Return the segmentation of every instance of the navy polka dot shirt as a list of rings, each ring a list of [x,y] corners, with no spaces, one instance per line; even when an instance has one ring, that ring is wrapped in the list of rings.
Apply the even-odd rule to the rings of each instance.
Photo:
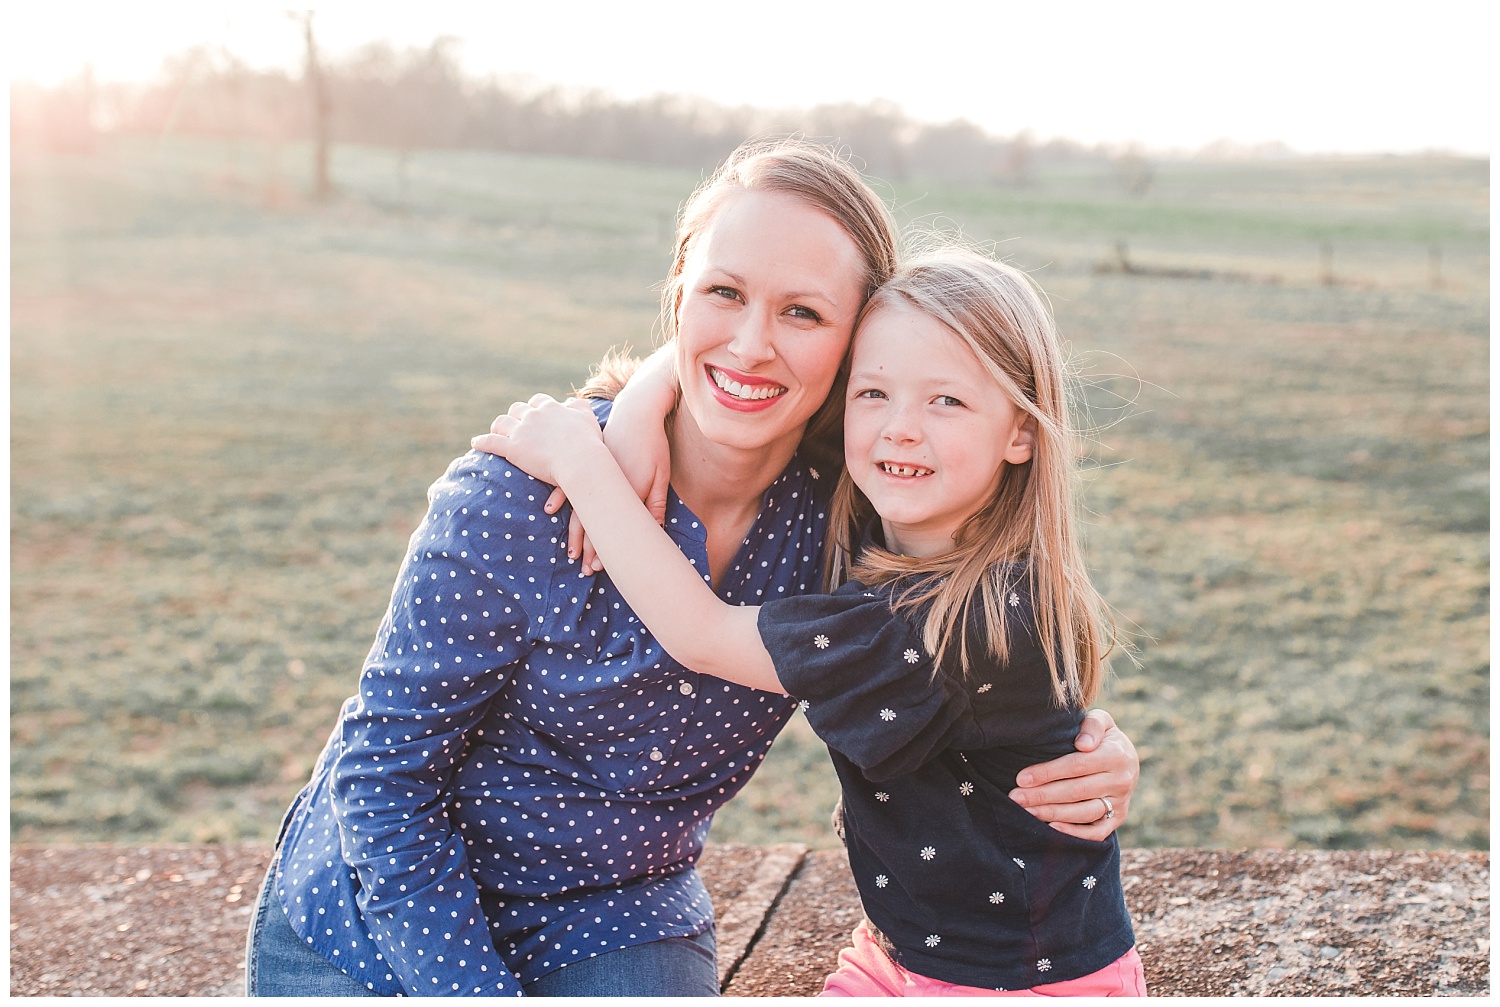
[[[455,461],[429,492],[429,513],[415,532],[359,684],[283,825],[276,885],[291,926],[312,948],[377,994],[515,995],[524,984],[569,963],[638,943],[701,933],[713,925],[711,903],[694,868],[715,810],[744,786],[793,708],[789,699],[698,676],[670,659],[603,574],[584,579],[566,556],[567,509],[551,517],[541,507],[551,489],[495,456],[473,452]],[[817,475],[795,459],[765,494],[763,506],[718,594],[729,603],[752,604],[818,589],[825,513],[812,489]],[[708,570],[705,529],[674,494],[669,495],[666,530],[700,570]]]
[[[968,986],[1011,991],[1089,975],[1128,952],[1135,942],[1120,883],[1118,840],[1092,841],[1069,836],[1032,817],[1008,798],[1020,769],[1070,753],[1083,711],[1054,705],[1046,656],[1034,636],[1030,593],[1023,569],[1016,570],[1004,607],[1011,653],[1004,663],[989,655],[978,616],[970,625],[971,664],[967,675],[952,666],[936,671],[917,624],[891,609],[892,584],[873,589],[853,580],[831,595],[772,602],[760,608],[759,627],[782,684],[804,704],[809,722],[828,746],[842,785],[839,826],[866,915],[876,929],[876,940],[898,964],[919,975]]]

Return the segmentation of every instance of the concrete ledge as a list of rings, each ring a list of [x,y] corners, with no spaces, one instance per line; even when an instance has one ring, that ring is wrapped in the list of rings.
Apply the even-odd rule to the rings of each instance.
[[[1150,990],[1156,995],[1487,995],[1489,991],[1489,857],[1483,852],[1366,852],[1135,850],[1123,855],[1125,882]],[[243,991],[242,951],[245,932],[270,851],[262,845],[11,848],[11,995],[240,995]],[[797,845],[758,847],[710,845],[700,867],[717,906],[721,978],[728,996],[808,996],[816,994],[861,913],[842,851],[809,852]]]

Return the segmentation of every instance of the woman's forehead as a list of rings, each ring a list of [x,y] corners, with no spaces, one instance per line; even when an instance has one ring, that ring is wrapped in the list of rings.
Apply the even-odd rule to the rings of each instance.
[[[862,283],[867,268],[856,242],[833,217],[795,194],[772,191],[738,190],[722,199],[688,253],[694,265],[725,271],[746,279],[757,273],[777,271],[805,278],[826,293],[833,294],[830,288]]]

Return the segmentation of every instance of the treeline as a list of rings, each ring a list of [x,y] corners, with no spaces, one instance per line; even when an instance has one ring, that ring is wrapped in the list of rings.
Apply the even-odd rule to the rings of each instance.
[[[439,39],[427,48],[399,50],[379,41],[299,75],[252,69],[222,50],[195,48],[167,61],[162,81],[148,85],[96,84],[86,75],[53,89],[12,86],[12,143],[40,142],[61,149],[87,149],[100,130],[161,135],[168,133],[276,140],[307,139],[316,132],[314,76],[322,78],[331,141],[383,146],[401,150],[452,148],[586,156],[701,169],[713,166],[747,136],[796,132],[846,145],[872,174],[894,180],[916,175],[972,182],[1023,183],[1035,166],[1062,161],[1107,159],[1108,152],[1060,140],[1038,145],[1026,134],[999,139],[963,119],[938,125],[915,122],[893,103],[823,105],[799,111],[728,107],[697,98],[665,95],[625,102],[598,91],[573,91],[501,77],[478,79],[463,74],[456,58],[456,39]]]

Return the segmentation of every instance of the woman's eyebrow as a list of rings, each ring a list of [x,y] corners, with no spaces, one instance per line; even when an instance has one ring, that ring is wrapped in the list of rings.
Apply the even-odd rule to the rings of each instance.
[[[809,288],[785,292],[779,296],[789,300],[819,299],[839,311],[842,307],[838,298],[815,288]],[[705,264],[705,274],[716,274],[731,281],[741,287],[747,286],[748,282],[744,276],[728,268],[710,262]]]

